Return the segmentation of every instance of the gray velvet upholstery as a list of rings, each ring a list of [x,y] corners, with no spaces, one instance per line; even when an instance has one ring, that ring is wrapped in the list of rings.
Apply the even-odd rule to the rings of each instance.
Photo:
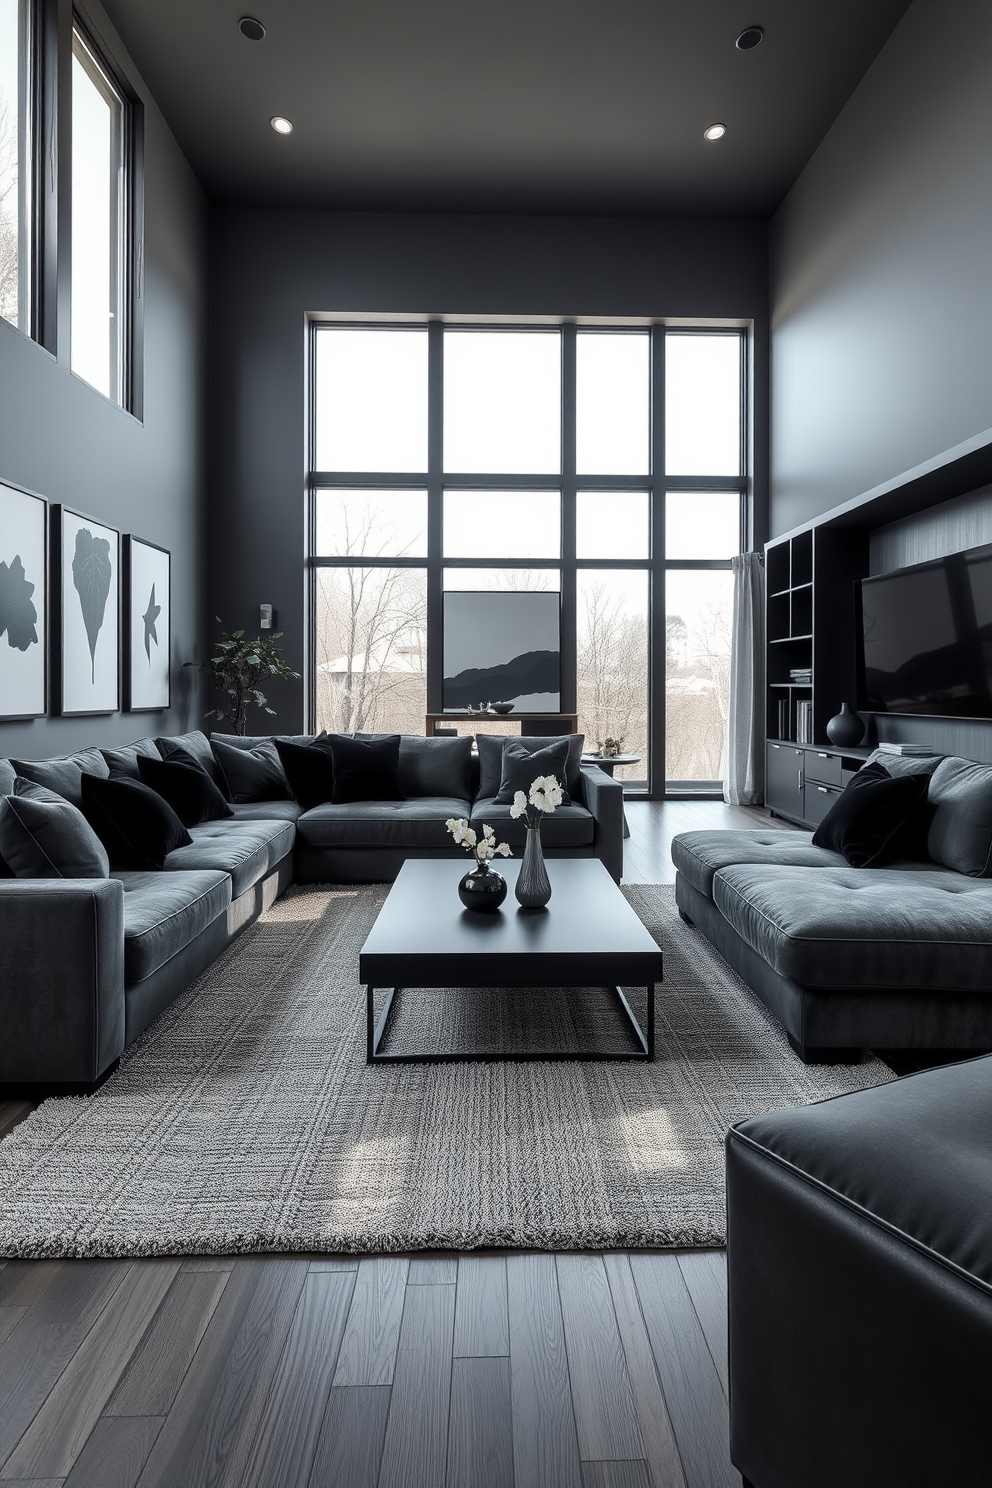
[[[818,868],[745,865],[721,869],[713,879],[713,902],[730,925],[775,971],[804,986],[893,987],[924,987],[988,991],[992,1007],[992,882],[972,880],[949,870]]]
[[[237,898],[260,879],[265,877],[280,860],[291,853],[295,836],[293,823],[276,821],[234,821],[224,819],[201,824],[190,829],[191,845],[177,849],[166,857],[164,867],[165,876],[200,870],[219,870],[231,876],[233,897]]]
[[[62,797],[44,787],[22,779],[15,782],[14,792],[0,800],[0,853],[15,876],[21,878],[105,879],[109,877],[109,859],[105,848],[81,812]]]
[[[987,876],[992,870],[992,768],[955,757],[945,757],[931,775],[928,799],[933,811],[926,848],[934,862],[969,876]]]
[[[160,755],[152,737],[147,737],[114,749],[100,749],[108,770],[127,775],[130,778],[140,782],[140,775],[137,763],[138,757],[158,759]]]
[[[0,798],[12,792],[16,776],[16,771],[10,761],[6,759],[0,759]]]
[[[278,821],[295,823],[303,810],[294,800],[279,800],[279,801],[245,803],[231,803],[231,808],[235,819],[241,821]]]
[[[589,811],[581,804],[560,807],[545,816],[541,828],[542,845],[546,848],[563,846],[574,847],[592,845],[595,835],[595,824]],[[472,805],[471,824],[477,831],[484,822],[493,826],[499,840],[506,841],[513,847],[522,847],[526,837],[526,824],[522,819],[512,820],[509,805],[496,804],[494,800],[481,798]]]
[[[232,734],[214,731],[211,735],[211,741],[215,740],[233,747],[245,749],[253,749],[261,744],[270,742],[274,739],[279,739],[291,743],[302,745],[309,744],[318,736],[314,734],[280,735],[265,735],[257,736]]]
[[[50,789],[77,807],[81,807],[81,775],[87,773],[106,779],[109,775],[109,769],[100,750],[91,747],[63,757],[41,760],[26,760],[14,759],[10,761],[17,775]]]
[[[812,834],[772,829],[752,832],[723,830],[697,831],[676,836],[672,841],[671,854],[677,870],[702,893],[712,898],[713,875],[724,867],[749,864],[814,867],[825,866],[846,867],[842,854],[812,846]]]
[[[613,779],[597,766],[584,764],[580,769],[577,792],[573,792],[573,801],[580,802],[588,809],[595,822],[595,852],[617,883],[621,880],[623,868],[623,836],[624,832],[623,787],[621,782]]]
[[[231,876],[220,870],[175,873],[152,871],[122,871],[119,875],[124,891],[124,978],[128,986],[144,979],[170,959],[227,909],[232,900]]]
[[[298,840],[310,847],[399,847],[403,848],[454,847],[444,822],[451,817],[468,819],[471,805],[467,800],[451,797],[424,797],[395,802],[367,801],[336,805],[326,802],[303,813],[297,821]]]
[[[925,774],[932,774],[941,762],[943,755],[923,756],[902,756],[876,748],[864,764],[880,763],[892,777]]]
[[[250,749],[242,749],[226,745],[222,740],[212,740],[212,751],[225,782],[226,794],[232,802],[256,803],[271,800],[288,800],[293,796],[273,740],[266,740]]]
[[[478,794],[479,798],[492,798],[498,794],[502,775],[502,746],[507,738],[536,750],[545,748],[559,739],[568,738],[569,750],[566,768],[566,779],[570,795],[575,796],[579,788],[579,774],[585,735],[532,736],[528,735],[499,736],[479,733],[477,739],[480,767]]]
[[[177,751],[184,751],[200,764],[223,792],[225,788],[225,781],[212,752],[209,741],[202,731],[195,730],[179,736],[161,736],[156,738],[155,743],[161,757],[166,760]]]
[[[0,1082],[93,1082],[120,1054],[124,1046],[124,890],[117,878],[73,880],[56,879],[4,880],[0,883],[0,987],[3,991],[3,1032],[0,1038]]]
[[[472,789],[471,768],[471,740],[469,736],[453,738],[423,738],[404,734],[400,740],[399,763],[399,786],[407,798],[440,797],[469,798]]]

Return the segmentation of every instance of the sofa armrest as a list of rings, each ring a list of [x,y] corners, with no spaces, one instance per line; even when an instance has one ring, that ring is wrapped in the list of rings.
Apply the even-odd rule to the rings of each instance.
[[[623,837],[624,827],[623,786],[596,765],[583,765],[580,770],[582,802],[594,817],[596,853],[616,882],[620,883],[623,867]]]
[[[0,1006],[4,1035],[0,1043],[0,1083],[92,1083],[112,1064],[124,1048],[124,891],[120,879],[43,879],[0,879]]]

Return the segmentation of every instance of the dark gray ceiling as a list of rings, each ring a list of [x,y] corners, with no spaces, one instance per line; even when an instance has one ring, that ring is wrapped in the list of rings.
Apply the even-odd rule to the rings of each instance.
[[[766,217],[776,208],[907,7],[907,0],[681,0],[168,0],[103,0],[114,22],[210,197],[244,204],[385,209],[531,211]],[[765,41],[750,53],[735,50],[736,34],[753,23],[765,27]],[[257,44],[242,37],[237,22],[246,12],[264,22],[268,36]],[[291,118],[295,133],[280,139],[268,125],[274,113]],[[702,129],[717,120],[729,127],[722,142],[706,143]]]

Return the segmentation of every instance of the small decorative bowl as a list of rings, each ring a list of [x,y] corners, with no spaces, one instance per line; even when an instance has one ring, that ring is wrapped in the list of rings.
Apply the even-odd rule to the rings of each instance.
[[[501,715],[505,715],[509,713],[513,710],[514,706],[513,702],[499,701],[492,704],[493,711]]]

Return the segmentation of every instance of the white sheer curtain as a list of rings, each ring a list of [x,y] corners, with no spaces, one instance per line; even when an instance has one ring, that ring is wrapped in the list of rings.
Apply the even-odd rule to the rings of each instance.
[[[734,601],[731,648],[730,689],[727,729],[724,801],[736,805],[753,805],[762,803],[764,784],[763,758],[764,660],[764,561],[762,553],[748,552],[733,557]]]

